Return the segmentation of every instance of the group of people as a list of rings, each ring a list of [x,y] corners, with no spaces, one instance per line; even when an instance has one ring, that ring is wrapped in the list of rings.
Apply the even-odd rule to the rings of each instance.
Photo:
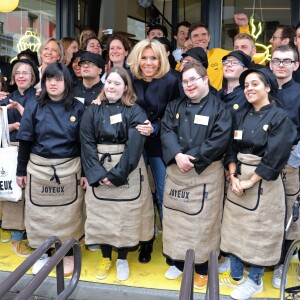
[[[233,287],[231,297],[235,299],[247,299],[263,291],[263,275],[265,267],[274,266],[273,287],[279,288],[284,257],[292,241],[299,237],[299,221],[286,230],[286,218],[299,191],[300,140],[300,84],[292,79],[299,66],[298,50],[283,33],[287,27],[278,27],[271,40],[281,39],[282,44],[274,46],[269,67],[254,63],[255,41],[247,32],[247,16],[238,13],[235,17],[240,33],[235,37],[233,51],[216,48],[207,50],[211,36],[206,25],[181,22],[176,28],[177,49],[172,53],[165,28],[158,24],[149,28],[147,38],[132,46],[125,36],[115,35],[108,40],[106,61],[102,55],[105,50],[101,42],[91,30],[83,31],[80,42],[68,37],[59,41],[51,37],[43,43],[39,51],[39,63],[34,62],[30,51],[13,62],[11,79],[15,90],[0,101],[1,106],[8,106],[9,126],[11,141],[19,147],[16,177],[18,185],[24,189],[22,199],[16,203],[2,202],[2,228],[12,230],[12,249],[19,256],[26,257],[50,236],[57,235],[63,242],[72,237],[80,239],[84,236],[86,244],[91,251],[100,247],[102,254],[95,269],[95,275],[100,280],[107,277],[112,266],[112,250],[116,249],[118,254],[116,265],[118,280],[126,280],[131,274],[126,254],[139,246],[138,260],[142,263],[150,262],[155,236],[155,203],[163,229],[163,253],[169,266],[165,273],[167,279],[174,280],[182,275],[186,250],[192,248],[195,252],[195,267],[194,286],[198,289],[206,288],[209,255],[212,250],[221,250],[223,257],[219,266],[220,284]],[[64,259],[65,276],[72,275],[74,264],[73,254],[71,249]],[[52,251],[47,251],[31,269],[35,275],[49,259]],[[250,266],[249,275],[245,279],[243,273],[245,264]],[[151,171],[155,190],[150,186],[148,177]],[[172,69],[171,55],[179,64]],[[24,241],[24,229],[28,243]]]

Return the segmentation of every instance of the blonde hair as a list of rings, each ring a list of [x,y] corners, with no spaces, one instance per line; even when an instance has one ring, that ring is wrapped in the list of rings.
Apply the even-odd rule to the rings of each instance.
[[[59,54],[60,58],[58,62],[61,63],[63,62],[64,58],[64,53],[62,45],[60,41],[54,38],[48,38],[45,40],[44,41],[39,49],[38,54],[39,59],[39,63],[42,64],[41,55],[41,54],[43,50],[49,42],[53,41],[57,43],[59,50]]]
[[[157,73],[152,77],[157,79],[162,77],[166,75],[170,69],[170,67],[168,59],[164,45],[157,40],[152,40],[146,39],[137,43],[132,50],[128,58],[127,62],[130,67],[130,70],[134,77],[138,79],[143,79],[143,75],[140,67],[140,63],[144,50],[150,48],[152,49],[156,58],[160,60],[160,65]]]
[[[15,74],[17,70],[20,66],[25,65],[29,67],[30,68],[31,78],[30,86],[34,86],[36,83],[36,78],[35,73],[32,67],[29,63],[22,62],[18,62],[13,66],[11,80],[10,84],[12,85],[15,84]]]
[[[106,78],[107,79],[111,73],[117,73],[122,79],[124,83],[124,84],[127,88],[123,93],[121,100],[122,104],[126,106],[133,106],[137,99],[137,97],[134,91],[131,81],[130,76],[129,76],[127,71],[122,67],[112,67],[108,72]],[[106,99],[106,98],[104,87],[97,98],[101,101]]]

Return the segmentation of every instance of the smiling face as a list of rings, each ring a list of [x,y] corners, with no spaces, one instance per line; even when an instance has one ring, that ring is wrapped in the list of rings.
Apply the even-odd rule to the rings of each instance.
[[[86,47],[86,51],[87,51],[98,54],[102,55],[102,49],[100,44],[98,40],[96,39],[90,39],[88,42],[87,46]]]
[[[80,57],[81,56],[77,57],[73,60],[72,67],[74,72],[77,78],[78,77],[82,77],[81,74],[81,68],[78,64],[79,60],[80,62]]]
[[[194,48],[195,47],[200,47],[204,49],[205,50],[207,50],[209,42],[210,42],[210,36],[206,28],[202,27],[199,27],[197,28],[191,32],[190,40]]]
[[[258,73],[257,72],[253,72],[246,76],[244,86],[244,93],[248,102],[254,106],[255,110],[259,110],[262,106],[266,105],[269,103],[268,94],[270,91],[270,87],[265,85],[265,84]]]
[[[14,77],[14,79],[19,91],[22,93],[31,86],[32,80],[32,69],[29,64],[23,63],[19,65],[13,75]]]
[[[42,62],[44,65],[48,65],[52,63],[56,62],[60,60],[60,50],[58,44],[54,41],[49,41],[42,50],[41,52],[41,56]]]
[[[182,26],[179,26],[177,35],[174,36],[175,39],[177,44],[177,48],[181,48],[184,47],[184,43],[186,39],[188,36],[188,30],[189,28],[185,26],[181,25]]]
[[[114,103],[120,99],[122,98],[124,92],[127,88],[123,80],[119,74],[115,72],[112,72],[107,78],[105,82],[104,89],[105,94],[107,99],[110,103]]]
[[[236,65],[231,64],[233,63],[228,63],[227,65],[223,66],[223,73],[225,78],[229,80],[231,79],[238,80],[241,74],[245,69],[241,64],[239,60],[233,56],[228,56],[225,61],[236,62]]]
[[[49,96],[53,101],[57,101],[61,100],[65,90],[65,83],[63,78],[59,78],[55,77],[53,78],[46,78],[45,84],[46,86],[46,90]]]
[[[140,69],[141,69],[142,75],[145,79],[147,81],[151,81],[156,73],[158,72],[160,65],[160,60],[155,54],[151,47],[148,47],[150,48],[146,48],[142,53],[141,58],[139,65]]]
[[[192,102],[196,103],[200,101],[202,98],[206,96],[209,91],[208,82],[208,78],[206,75],[202,77],[198,74],[194,67],[182,73],[182,81],[184,92],[188,98],[190,98]]]
[[[112,63],[113,61],[114,66],[118,65],[123,66],[125,61],[126,56],[128,55],[128,51],[126,51],[121,41],[117,39],[115,39],[110,43],[109,52],[109,58]]]

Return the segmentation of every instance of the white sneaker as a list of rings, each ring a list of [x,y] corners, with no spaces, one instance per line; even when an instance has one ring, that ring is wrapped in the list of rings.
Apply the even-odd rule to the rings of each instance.
[[[92,251],[96,251],[100,249],[100,245],[98,244],[92,244],[94,245],[89,245],[87,246],[88,250]]]
[[[129,267],[127,259],[117,259],[116,263],[117,273],[117,279],[121,281],[127,280],[129,276]]]
[[[242,283],[235,289],[234,289],[230,295],[233,299],[240,300],[245,300],[250,298],[255,295],[260,293],[263,292],[263,282],[262,280],[260,285],[257,285],[255,282],[248,278],[246,278],[246,280]]]
[[[172,265],[174,266],[170,266],[168,270],[166,271],[165,276],[167,279],[174,280],[178,278],[182,275],[183,272],[179,270],[176,266]]]
[[[32,274],[36,275],[42,268],[50,259],[50,257],[48,257],[48,254],[44,253],[40,258],[38,261],[36,261],[32,268]]]
[[[275,266],[274,268],[272,282],[272,286],[277,289],[280,289],[282,274],[284,265],[282,264],[278,265],[280,266]]]
[[[229,271],[230,271],[230,258],[228,255],[223,262],[219,264],[218,268],[218,272],[221,274],[226,272]]]

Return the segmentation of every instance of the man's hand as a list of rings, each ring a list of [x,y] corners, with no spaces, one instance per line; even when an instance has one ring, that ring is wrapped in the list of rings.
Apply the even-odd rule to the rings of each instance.
[[[188,171],[194,167],[194,164],[189,160],[193,160],[196,159],[192,156],[180,153],[178,153],[175,157],[176,162],[178,167],[182,173],[188,172]]]
[[[248,26],[249,21],[247,15],[243,13],[237,13],[239,14],[234,14],[234,20],[236,24],[240,27],[244,27]]]

